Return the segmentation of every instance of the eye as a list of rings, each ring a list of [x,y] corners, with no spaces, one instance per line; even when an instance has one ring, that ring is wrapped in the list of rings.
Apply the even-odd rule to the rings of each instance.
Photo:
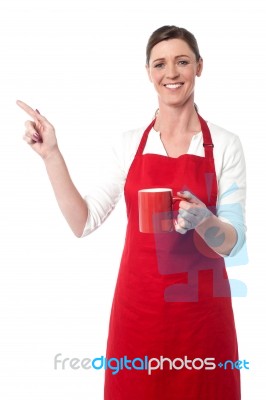
[[[186,60],[179,60],[178,63],[179,66],[184,67],[188,65],[190,63]]]
[[[160,69],[164,67],[164,63],[157,63],[159,64],[155,64],[154,67],[155,68],[156,68]]]

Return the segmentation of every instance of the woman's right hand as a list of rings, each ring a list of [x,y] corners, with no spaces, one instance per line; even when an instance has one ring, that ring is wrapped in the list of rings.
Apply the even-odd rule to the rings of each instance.
[[[17,101],[17,105],[22,108],[25,112],[29,114],[33,121],[26,121],[26,131],[24,136],[24,140],[44,159],[47,172],[59,206],[64,216],[72,230],[77,237],[81,237],[87,220],[89,215],[89,210],[86,202],[80,194],[73,183],[62,155],[60,152],[58,147],[54,128],[45,117],[41,115],[38,111],[33,109],[23,102],[21,101]]]
[[[38,110],[33,109],[25,103],[19,100],[15,103],[23,109],[26,113],[32,117],[33,121],[29,120],[25,122],[26,129],[23,138],[44,160],[50,157],[54,152],[58,151],[58,146],[54,127],[45,117],[40,114]]]

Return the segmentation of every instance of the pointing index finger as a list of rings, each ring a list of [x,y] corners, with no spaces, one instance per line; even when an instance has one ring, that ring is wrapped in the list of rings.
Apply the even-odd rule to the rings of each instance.
[[[29,115],[34,119],[38,120],[42,120],[43,119],[41,115],[36,111],[33,109],[28,105],[22,101],[18,100],[17,99],[16,104],[21,108]]]

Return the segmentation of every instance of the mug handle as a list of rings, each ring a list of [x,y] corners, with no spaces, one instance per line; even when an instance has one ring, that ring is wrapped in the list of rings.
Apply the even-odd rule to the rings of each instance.
[[[172,204],[173,204],[178,200],[183,200],[183,198],[177,196],[173,196],[172,199]]]

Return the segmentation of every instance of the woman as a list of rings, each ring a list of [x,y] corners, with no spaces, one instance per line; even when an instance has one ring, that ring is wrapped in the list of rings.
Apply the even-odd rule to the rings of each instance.
[[[71,228],[78,237],[84,236],[96,229],[106,218],[114,207],[124,188],[128,219],[126,238],[112,307],[107,348],[107,360],[113,358],[106,371],[105,388],[105,400],[215,400],[240,400],[240,384],[239,369],[221,367],[227,360],[238,361],[237,341],[229,286],[223,257],[235,255],[243,245],[245,237],[245,227],[243,219],[245,200],[245,164],[241,145],[237,136],[200,118],[194,103],[195,78],[201,76],[203,64],[195,37],[185,29],[172,26],[164,26],[153,32],[148,42],[146,66],[148,76],[158,95],[159,109],[153,122],[144,130],[139,129],[126,133],[114,149],[114,163],[110,167],[111,174],[104,185],[84,199],[79,193],[72,182],[57,143],[53,126],[41,115],[22,102],[17,103],[35,120],[26,122],[25,140],[43,159],[60,208]],[[138,190],[153,187],[169,187],[181,198],[175,221],[175,231],[161,235],[140,233],[138,225]],[[115,374],[114,365],[119,360],[119,367]],[[229,207],[236,203],[241,207]]]

